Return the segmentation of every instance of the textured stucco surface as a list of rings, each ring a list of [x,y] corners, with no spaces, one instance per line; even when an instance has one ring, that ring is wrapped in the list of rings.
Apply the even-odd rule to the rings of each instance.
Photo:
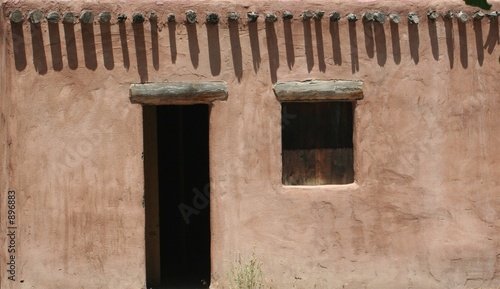
[[[431,25],[425,16],[429,9],[476,11],[459,1],[311,1],[104,1],[7,1],[3,4],[2,35],[0,42],[1,70],[0,173],[2,233],[6,226],[6,189],[17,191],[17,282],[8,281],[5,269],[0,272],[2,288],[145,288],[142,141],[142,107],[129,102],[130,83],[174,81],[224,81],[228,83],[229,100],[213,103],[210,118],[210,143],[212,258],[212,288],[224,288],[228,269],[236,253],[254,254],[262,261],[267,287],[277,288],[497,288],[500,284],[500,123],[500,47],[498,22],[488,21],[446,24],[441,18]],[[272,89],[275,81],[299,81],[307,79],[364,80],[364,99],[356,103],[354,136],[355,184],[339,186],[285,187],[281,184],[281,111]],[[22,38],[6,19],[12,10],[21,9],[25,15],[34,8],[49,11],[110,11],[114,17],[108,31],[95,20],[92,34],[83,35],[80,23],[68,30],[60,23],[57,32],[44,21],[38,30],[26,22],[22,25]],[[344,17],[335,26],[326,17],[320,22],[303,22],[298,18],[302,10],[363,14],[367,9],[401,13],[401,25],[364,25],[362,20],[350,25]],[[160,15],[157,35],[146,20],[143,31],[133,28],[129,18],[137,10],[147,15],[154,10]],[[289,26],[280,19],[272,25],[265,22],[262,13],[277,12],[279,17],[284,9],[296,15]],[[223,17],[218,27],[206,26],[204,18],[207,12],[217,12]],[[196,10],[200,23],[188,27],[183,23],[185,10]],[[234,10],[243,15],[237,26],[228,24],[225,14]],[[261,15],[255,27],[246,23],[246,11],[258,11]],[[420,14],[421,24],[409,26],[405,18],[410,11]],[[119,12],[130,16],[122,30],[115,19]],[[172,12],[178,17],[177,25],[167,25],[166,14]],[[7,256],[5,234],[0,239],[2,256]],[[500,1],[494,0],[493,9],[500,10]]]
[[[5,44],[6,38],[0,36],[0,91],[2,91],[2,97],[0,103],[0,188],[3,197],[4,192],[8,191],[7,184],[8,186],[7,145],[7,122],[6,124],[7,117],[7,113],[5,109],[7,106],[7,99],[5,96],[8,92],[7,93],[5,66],[6,68],[6,52],[7,48]],[[4,36],[5,35],[6,29],[3,17],[0,17],[0,30]],[[6,201],[5,198],[1,197],[0,204],[3,208]],[[1,216],[0,220],[4,220]]]

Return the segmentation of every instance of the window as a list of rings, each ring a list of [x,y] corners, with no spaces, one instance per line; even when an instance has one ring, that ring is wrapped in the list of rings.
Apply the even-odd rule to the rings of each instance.
[[[355,101],[363,98],[362,81],[331,80],[327,81],[279,82],[273,87],[277,98],[281,102],[282,112],[282,182],[286,185],[311,185],[348,184],[354,182],[354,172],[353,137]]]
[[[283,185],[314,185],[337,184],[347,184],[354,182],[353,157],[353,102],[314,102],[306,103],[294,102],[286,103],[282,104],[282,147]]]

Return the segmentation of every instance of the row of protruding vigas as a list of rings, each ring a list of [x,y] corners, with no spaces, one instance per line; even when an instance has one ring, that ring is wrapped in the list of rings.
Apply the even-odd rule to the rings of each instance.
[[[84,10],[78,15],[72,12],[66,12],[61,15],[55,11],[50,12],[46,15],[39,10],[33,10],[28,13],[28,20],[33,24],[41,24],[45,19],[50,23],[57,23],[60,21],[67,24],[73,24],[77,21],[86,24],[92,24],[94,21],[94,13],[89,10]],[[485,13],[479,10],[473,13],[470,18],[467,13],[460,11],[455,13],[452,9],[442,13],[432,10],[427,13],[428,19],[434,21],[441,17],[449,20],[455,18],[462,22],[466,22],[471,18],[476,21],[481,20],[486,17],[490,19],[496,19],[500,14],[500,12],[496,11]],[[401,22],[400,16],[396,13],[391,13],[388,15],[379,11],[372,12],[366,11],[361,16],[362,20],[368,22],[385,23],[387,19],[396,24]],[[300,18],[304,21],[321,21],[325,14],[325,11],[305,11],[300,14]],[[21,23],[25,20],[25,16],[19,9],[11,12],[9,18],[11,22],[17,24]],[[198,22],[198,17],[195,11],[189,10],[185,12],[185,22],[189,24],[193,24]],[[218,13],[207,13],[205,19],[207,24],[217,25],[221,19]],[[98,21],[102,23],[109,23],[112,18],[111,12],[103,12],[98,15]],[[420,22],[418,13],[411,12],[407,14],[407,19],[410,24],[417,24]],[[141,13],[134,13],[132,16],[132,22],[136,24],[143,23],[147,18]],[[279,18],[276,13],[266,13],[262,14],[267,22],[276,22]],[[260,15],[255,12],[248,12],[246,20],[249,22],[256,22]],[[230,21],[237,21],[241,18],[237,12],[228,12],[226,18]],[[339,21],[343,16],[338,12],[333,12],[328,15],[330,21]],[[289,11],[283,11],[280,16],[284,21],[293,19],[294,15]],[[350,13],[346,15],[348,21],[354,22],[360,19],[356,13]],[[166,22],[176,22],[176,17],[174,13],[169,13],[166,18]],[[151,21],[158,21],[159,17],[156,12],[151,12],[148,18]],[[117,16],[117,22],[123,22],[127,20],[127,16],[122,13]]]

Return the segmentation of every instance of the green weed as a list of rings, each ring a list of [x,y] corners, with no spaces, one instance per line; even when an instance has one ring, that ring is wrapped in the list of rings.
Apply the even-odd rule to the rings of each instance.
[[[242,254],[238,254],[238,256],[232,265],[230,273],[230,278],[231,282],[230,287],[232,289],[259,289],[263,288],[263,281],[261,265],[262,265],[257,259],[254,252],[249,260],[247,260],[240,255]]]

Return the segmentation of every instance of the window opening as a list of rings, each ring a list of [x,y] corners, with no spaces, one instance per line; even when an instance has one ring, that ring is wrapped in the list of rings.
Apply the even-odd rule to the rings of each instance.
[[[353,101],[333,101],[331,102],[282,102],[282,163],[283,171],[282,180],[284,185],[311,185],[348,184],[354,182],[353,155]]]

